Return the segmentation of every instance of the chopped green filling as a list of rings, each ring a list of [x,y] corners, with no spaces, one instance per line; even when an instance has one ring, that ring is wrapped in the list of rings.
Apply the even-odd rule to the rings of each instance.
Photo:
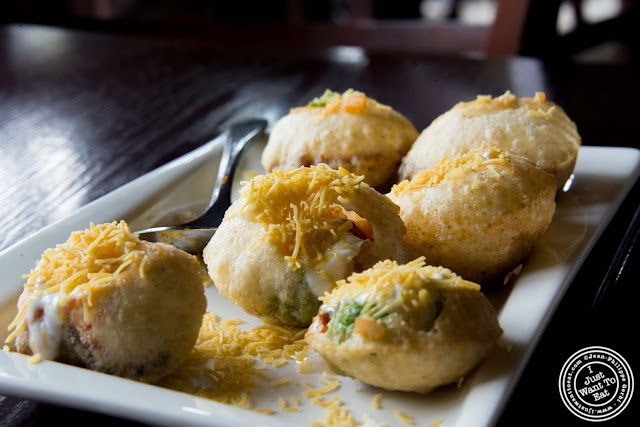
[[[285,285],[275,286],[274,292],[261,308],[258,315],[263,319],[278,323],[295,326],[308,326],[311,322],[313,318],[318,312],[321,302],[310,290],[305,278],[305,271],[302,267],[291,271],[291,274],[295,275],[295,279]]]
[[[310,107],[325,107],[326,105],[325,101],[321,100],[321,98],[314,98],[313,100],[309,102],[307,106]]]
[[[406,289],[402,292],[394,292],[390,295],[382,296],[373,292],[358,298],[359,302],[348,300],[341,302],[337,310],[327,325],[327,337],[338,343],[342,342],[349,338],[353,332],[356,317],[372,319],[386,328],[393,329],[401,325],[415,329],[427,331],[431,329],[442,310],[443,306],[442,302],[426,291],[422,292],[423,288],[417,289]]]
[[[372,318],[377,320],[389,315],[397,311],[401,311],[400,304],[397,299],[388,299],[391,301],[384,301],[384,303],[376,299],[371,298],[366,301],[363,307],[362,313]]]
[[[331,90],[326,90],[324,94],[320,97],[315,98],[306,105],[309,107],[318,108],[325,107],[339,100],[341,96],[339,93],[330,91]]]
[[[327,336],[334,341],[342,342],[350,336],[353,331],[355,319],[358,317],[362,310],[363,304],[362,304],[352,300],[350,301],[343,301],[337,311],[332,317],[327,328]]]

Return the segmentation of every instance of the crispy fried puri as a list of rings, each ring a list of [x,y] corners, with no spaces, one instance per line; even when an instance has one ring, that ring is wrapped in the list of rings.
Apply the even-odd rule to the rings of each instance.
[[[155,382],[175,369],[187,356],[195,343],[206,307],[200,264],[195,257],[169,245],[140,241],[130,233],[125,223],[93,226],[89,230],[74,233],[67,243],[47,251],[40,263],[32,272],[19,302],[19,314],[16,320],[16,347],[18,351],[111,374],[146,382]],[[77,255],[69,258],[69,252]]]
[[[315,165],[323,162],[334,168],[343,167],[356,174],[365,176],[365,181],[374,188],[394,178],[401,160],[418,136],[418,132],[408,119],[388,106],[380,104],[360,92],[349,90],[343,94],[327,91],[322,97],[314,99],[308,106],[292,109],[290,113],[278,121],[273,128],[262,156],[262,164],[267,171],[283,168]]]
[[[491,351],[502,332],[494,309],[475,284],[463,280],[447,269],[423,265],[425,261],[421,258],[403,266],[391,261],[381,262],[369,270],[351,276],[340,284],[330,295],[325,296],[318,315],[308,330],[305,339],[314,350],[345,373],[365,383],[390,390],[427,392],[436,387],[456,381],[470,372]]]
[[[478,96],[476,100],[469,102],[461,102],[437,118],[423,131],[402,162],[399,172],[400,179],[411,179],[423,170],[435,165],[444,157],[454,158],[472,149],[485,147],[491,144],[500,149],[527,157],[539,167],[553,175],[556,179],[558,189],[562,188],[573,171],[581,142],[575,123],[571,120],[560,106],[547,100],[544,93],[539,92],[533,97],[518,98],[508,91],[500,97]]]
[[[407,227],[405,241],[410,257],[424,256],[428,264],[445,266],[466,279],[481,283],[503,277],[521,263],[530,253],[534,244],[549,226],[555,209],[555,179],[526,159],[491,148],[473,150],[462,156],[443,161],[439,164],[420,173],[412,181],[404,181],[392,188],[389,196],[401,209],[400,215]]]
[[[242,188],[240,197],[229,209],[222,224],[205,249],[203,255],[209,274],[220,293],[250,314],[277,323],[302,326],[308,326],[320,305],[318,297],[331,290],[337,280],[343,279],[353,272],[370,266],[382,258],[405,260],[406,254],[401,238],[406,230],[398,215],[398,207],[387,198],[364,183],[361,177],[350,173],[344,169],[334,170],[323,164],[315,166],[275,171],[269,174],[257,176]]]

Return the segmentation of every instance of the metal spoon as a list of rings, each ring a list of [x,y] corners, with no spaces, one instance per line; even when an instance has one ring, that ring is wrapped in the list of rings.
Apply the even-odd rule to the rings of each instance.
[[[228,131],[220,161],[217,178],[210,202],[204,213],[196,219],[185,224],[173,226],[156,227],[143,230],[137,232],[139,238],[146,241],[167,243],[192,254],[200,254],[215,232],[222,220],[227,209],[231,203],[231,193],[233,178],[243,151],[250,143],[256,140],[266,127],[267,121],[260,119],[250,119],[232,125]]]

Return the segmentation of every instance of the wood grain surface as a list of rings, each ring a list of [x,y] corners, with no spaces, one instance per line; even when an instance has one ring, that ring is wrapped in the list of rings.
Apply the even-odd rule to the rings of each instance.
[[[224,40],[129,34],[111,34],[36,26],[0,25],[0,252],[40,229],[74,213],[76,209],[208,141],[238,119],[263,116],[272,124],[292,107],[303,105],[329,87],[334,90],[357,89],[405,114],[420,130],[459,101],[473,99],[478,94],[500,95],[508,89],[520,97],[543,91],[575,120],[585,145],[638,146],[637,119],[640,80],[635,66],[562,63],[547,64],[531,58],[480,59],[413,55],[370,55],[356,48],[270,50],[246,48],[224,49]],[[611,308],[629,304],[624,283],[598,312],[590,306],[615,248],[639,199],[637,187],[597,248],[589,263],[590,269],[577,279],[591,285],[573,285],[545,334],[499,424],[516,426],[524,411],[534,420],[545,420],[531,409],[541,406],[560,412],[557,419],[569,423],[578,420],[564,409],[557,395],[557,371],[544,366],[563,360],[576,349],[588,345],[606,345],[609,328],[614,314],[624,320],[625,313]],[[72,418],[86,422],[126,423],[122,420],[9,397],[0,400],[0,421],[4,425],[43,425]],[[578,331],[569,338],[564,332],[582,316],[582,326],[603,334],[599,342]],[[625,353],[624,343],[616,343],[618,352]],[[549,397],[535,392],[542,389]],[[636,279],[632,271],[628,281]]]

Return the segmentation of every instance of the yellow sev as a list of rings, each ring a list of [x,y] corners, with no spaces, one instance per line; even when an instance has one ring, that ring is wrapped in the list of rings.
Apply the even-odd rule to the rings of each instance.
[[[397,196],[406,191],[413,192],[417,192],[422,189],[435,187],[445,180],[453,180],[458,178],[470,171],[482,168],[488,168],[491,172],[499,175],[494,166],[495,165],[510,165],[509,158],[509,154],[494,147],[482,148],[472,150],[458,157],[450,159],[444,158],[436,165],[422,171],[411,180],[405,180],[393,186],[391,192]]]
[[[324,116],[340,112],[355,114],[365,114],[372,109],[377,109],[390,110],[391,107],[381,104],[374,100],[367,97],[364,93],[350,89],[341,94],[327,89],[322,96],[315,98],[303,107],[292,108],[289,112],[293,114],[308,111]]]
[[[397,313],[410,325],[420,322],[420,315],[432,302],[432,293],[444,288],[454,286],[461,286],[480,291],[480,285],[465,280],[448,269],[442,267],[430,266],[425,265],[425,258],[421,257],[405,264],[399,264],[395,261],[387,260],[378,262],[371,268],[360,273],[354,273],[346,279],[337,282],[335,287],[331,293],[326,293],[321,299],[323,303],[337,308],[342,301],[361,299],[363,305],[361,313],[376,319],[390,313]]]
[[[67,241],[45,251],[35,269],[23,276],[27,281],[24,287],[27,294],[34,296],[50,293],[60,293],[64,301],[74,299],[84,306],[85,315],[92,306],[94,297],[111,284],[114,278],[130,265],[137,266],[140,271],[140,276],[144,278],[144,265],[146,261],[146,255],[140,248],[140,241],[137,235],[131,233],[130,229],[124,221],[117,222],[98,225],[91,223],[89,229],[72,233]],[[12,343],[18,334],[26,328],[25,314],[28,304],[23,304],[9,328],[11,332],[5,343]]]
[[[244,331],[235,325],[241,322],[237,319],[230,319],[219,321],[214,313],[206,313],[194,348],[184,363],[175,371],[160,382],[161,386],[241,407],[248,402],[248,390],[257,384],[256,379],[266,377],[257,361],[261,361],[278,367],[282,360],[293,359],[299,361],[305,359],[308,348],[303,339],[306,329],[278,326],[270,324],[264,324]]]
[[[213,313],[206,312],[197,342],[191,354],[179,368],[161,381],[158,385],[180,391],[211,399],[238,407],[246,407],[249,400],[248,390],[257,385],[257,379],[265,377],[258,362],[268,360],[293,359],[299,361],[306,357],[308,347],[303,338],[307,329],[302,329],[265,324],[246,330],[242,330],[235,326],[241,321],[234,319],[220,321]],[[316,405],[325,409],[324,416],[317,422],[312,422],[311,425],[327,426],[355,426],[359,424],[345,405],[337,396],[324,401],[322,397],[333,393],[341,387],[338,378],[325,374],[328,381],[325,386],[316,388],[308,381],[303,382],[313,389],[303,392],[304,396]],[[278,398],[278,410],[286,412],[297,412],[303,404],[294,396],[290,396],[291,405],[282,397]],[[289,377],[270,382],[272,386],[297,382]],[[252,409],[261,413],[272,414],[273,410],[266,408]]]
[[[394,410],[394,416],[402,422],[407,425],[414,425],[413,419],[410,415],[403,413],[399,412],[396,408],[396,410]]]
[[[454,106],[452,110],[464,109],[468,109],[488,111],[497,111],[510,109],[523,108],[533,111],[538,111],[545,113],[542,108],[546,108],[555,109],[552,103],[547,102],[547,98],[545,92],[536,92],[533,97],[524,97],[518,98],[508,90],[502,95],[497,97],[493,97],[489,95],[478,95],[475,100],[467,102],[460,102]],[[545,112],[550,113],[550,110]]]
[[[372,404],[373,408],[377,410],[381,410],[382,408],[381,402],[382,398],[382,393],[378,393],[373,397],[372,402]]]
[[[316,427],[354,427],[360,424],[354,419],[353,414],[349,411],[344,403],[342,403],[337,397],[328,402],[328,403],[325,407],[325,411],[321,419],[315,422],[311,422],[310,425]]]
[[[464,102],[460,102],[452,108],[454,109],[465,108],[481,104],[485,104],[489,105],[494,108],[503,108],[503,109],[515,107],[517,103],[518,98],[509,91],[507,91],[502,95],[495,98],[489,95],[478,95],[474,101]],[[539,94],[544,95],[543,92]],[[538,96],[538,93],[535,95]]]
[[[239,199],[230,210],[225,219],[238,215],[244,215],[263,225],[265,232],[259,241],[265,240],[277,247],[288,261],[291,268],[299,268],[303,265],[299,260],[312,265],[322,260],[328,249],[337,242],[343,240],[354,224],[345,218],[336,216],[336,204],[348,202],[359,188],[368,185],[363,182],[364,177],[355,175],[342,168],[335,170],[324,164],[314,166],[283,170],[276,170],[270,174],[256,176],[250,182],[243,182]]]

